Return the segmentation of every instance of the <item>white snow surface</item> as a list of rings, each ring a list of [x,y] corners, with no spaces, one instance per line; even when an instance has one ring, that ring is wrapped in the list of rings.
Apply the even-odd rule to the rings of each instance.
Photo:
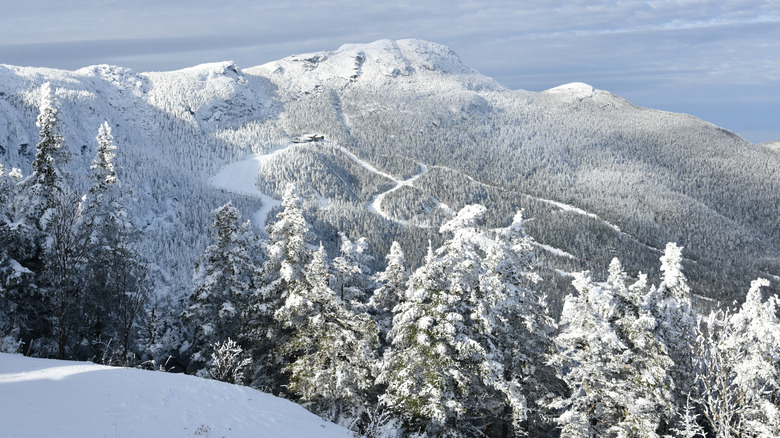
[[[350,431],[320,418],[294,403],[250,388],[186,375],[103,366],[90,363],[29,358],[24,356],[0,353],[0,436],[13,437],[158,437],[352,437]]]
[[[542,249],[554,255],[559,257],[563,257],[571,259],[576,259],[576,257],[569,253],[558,248],[536,242],[532,242],[533,245]]]
[[[581,99],[591,97],[595,94],[595,89],[590,85],[580,82],[575,82],[562,85],[544,91],[544,93],[548,94],[564,96],[572,98]]]
[[[254,154],[247,157],[242,160],[230,164],[221,169],[210,181],[212,185],[226,191],[260,199],[262,203],[261,209],[252,214],[251,219],[253,225],[262,230],[265,228],[266,219],[269,212],[275,207],[281,205],[281,201],[273,198],[259,191],[255,183],[258,173],[259,168],[263,161],[286,149],[282,148],[267,154]]]

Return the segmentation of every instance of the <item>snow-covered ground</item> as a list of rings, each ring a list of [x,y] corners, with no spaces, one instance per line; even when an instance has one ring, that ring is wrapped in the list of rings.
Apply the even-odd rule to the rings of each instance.
[[[315,416],[296,404],[250,388],[185,375],[103,366],[90,363],[29,358],[24,356],[0,353],[0,437],[170,437],[352,437],[348,430]]]
[[[252,223],[262,231],[265,227],[266,219],[269,212],[275,207],[282,203],[258,190],[255,182],[258,175],[258,171],[260,166],[263,161],[285,149],[280,149],[269,154],[254,154],[247,157],[240,161],[228,165],[221,169],[211,180],[212,185],[221,189],[238,194],[257,198],[261,200],[262,205],[259,210],[252,214],[251,219]]]

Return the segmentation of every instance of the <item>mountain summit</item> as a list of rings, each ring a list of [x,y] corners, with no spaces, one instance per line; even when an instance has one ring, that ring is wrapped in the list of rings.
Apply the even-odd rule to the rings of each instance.
[[[465,65],[455,53],[445,46],[416,39],[395,40],[382,40],[367,44],[346,44],[332,52],[319,52],[301,55],[295,55],[248,70],[248,73],[271,77],[280,76],[280,81],[289,87],[304,91],[311,91],[322,85],[337,86],[357,85],[362,88],[378,87],[411,78],[436,81],[436,77],[456,76],[472,89],[501,90],[502,86]]]

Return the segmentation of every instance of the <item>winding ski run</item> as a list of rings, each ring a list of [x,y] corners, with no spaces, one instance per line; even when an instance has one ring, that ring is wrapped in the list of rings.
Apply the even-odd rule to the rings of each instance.
[[[267,216],[273,207],[280,205],[280,201],[258,190],[255,181],[261,164],[278,154],[286,152],[292,147],[313,147],[315,146],[292,143],[291,144],[264,154],[253,154],[237,162],[232,163],[226,166],[210,180],[211,186],[233,193],[260,199],[262,203],[261,208],[252,215],[252,223],[260,229],[264,229]],[[413,186],[415,182],[429,171],[429,166],[423,163],[418,163],[420,171],[408,179],[400,179],[377,168],[371,164],[363,160],[347,149],[337,144],[322,141],[317,148],[329,148],[340,151],[345,156],[368,171],[381,176],[395,183],[393,187],[376,195],[373,199],[367,202],[366,209],[390,221],[403,225],[407,225],[428,228],[412,222],[395,218],[382,209],[382,202],[390,194],[406,186]],[[555,207],[563,211],[567,211],[587,216],[600,221],[618,233],[630,238],[656,252],[663,252],[659,249],[647,245],[595,214],[571,205],[552,200],[540,198],[527,194],[522,195]],[[506,190],[502,187],[494,186],[477,180],[458,170],[443,166],[433,166],[461,174],[474,183],[495,189]],[[558,249],[538,244],[541,249],[563,257],[573,258],[573,256]],[[437,199],[432,197],[436,205],[454,214],[448,206]]]
[[[227,165],[209,180],[211,185],[227,192],[258,199],[262,201],[262,207],[252,215],[252,223],[260,229],[264,229],[267,216],[271,209],[280,205],[280,201],[258,190],[255,183],[260,167],[264,162],[277,155],[286,151],[292,147],[312,147],[294,143],[285,147],[277,149],[265,154],[252,154],[239,161]],[[390,189],[375,196],[366,206],[367,210],[372,211],[386,219],[404,225],[412,225],[407,221],[396,219],[382,210],[381,205],[384,198],[391,193],[400,189],[405,186],[411,186],[419,178],[428,172],[428,167],[422,163],[418,163],[420,172],[405,180],[400,180],[392,175],[378,169],[369,163],[361,159],[342,146],[326,143],[319,143],[323,146],[339,151],[364,169],[393,181],[395,185]],[[449,210],[447,206],[434,199],[437,204]]]

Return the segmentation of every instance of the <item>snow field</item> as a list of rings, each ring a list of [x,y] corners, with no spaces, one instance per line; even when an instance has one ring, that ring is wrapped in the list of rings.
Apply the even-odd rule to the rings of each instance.
[[[0,435],[4,437],[160,437],[352,437],[351,432],[310,413],[297,404],[250,388],[186,375],[105,366],[89,363],[30,358],[18,355],[0,353]]]

